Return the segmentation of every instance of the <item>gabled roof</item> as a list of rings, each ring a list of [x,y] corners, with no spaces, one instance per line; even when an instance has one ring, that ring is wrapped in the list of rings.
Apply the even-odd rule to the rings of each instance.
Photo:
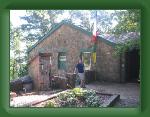
[[[63,25],[67,25],[71,27],[84,33],[89,36],[92,36],[92,32],[90,32],[82,28],[71,23],[66,21],[63,21],[59,23],[54,26],[53,27],[49,32],[45,35],[37,42],[27,50],[28,53],[40,43],[52,34]],[[98,40],[99,39],[112,46],[116,45],[114,44],[116,43],[110,42],[110,41],[105,39],[102,37],[98,36]]]
[[[97,36],[97,39],[102,41],[107,44],[113,47],[118,44],[124,43],[125,42],[130,39],[139,39],[140,37],[140,33],[132,32],[128,32],[130,33],[125,33],[118,36],[117,36],[113,34],[102,34]],[[92,32],[90,32],[82,28],[71,23],[66,21],[63,21],[59,23],[54,25],[52,29],[51,27],[51,30],[45,35],[37,42],[27,50],[28,53],[40,43],[52,34],[63,25],[66,25],[70,26],[70,27],[80,31],[86,34],[87,35],[92,37]]]

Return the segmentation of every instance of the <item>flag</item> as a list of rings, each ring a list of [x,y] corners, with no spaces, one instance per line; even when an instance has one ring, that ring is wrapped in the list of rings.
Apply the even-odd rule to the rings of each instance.
[[[92,38],[92,42],[95,43],[96,43],[97,32],[96,27],[96,20],[94,23],[93,33]]]
[[[96,43],[96,39],[98,34],[97,29],[97,11],[95,11],[95,17],[93,26],[93,30],[92,35],[93,33],[92,38],[92,42],[95,43]]]
[[[96,52],[93,52],[92,54],[93,60],[94,65],[96,62]]]
[[[95,13],[95,19],[94,23],[93,27],[94,25],[93,30],[92,40],[93,46],[93,54],[92,52],[93,63],[96,63],[96,43],[98,32],[97,31],[97,27],[96,29],[97,23],[96,25],[97,21],[96,23],[97,15],[97,10]]]

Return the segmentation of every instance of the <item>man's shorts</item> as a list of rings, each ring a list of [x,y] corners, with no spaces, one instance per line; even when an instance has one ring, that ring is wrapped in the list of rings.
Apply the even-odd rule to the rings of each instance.
[[[85,80],[84,75],[84,73],[78,73],[78,75],[80,79],[81,80]]]

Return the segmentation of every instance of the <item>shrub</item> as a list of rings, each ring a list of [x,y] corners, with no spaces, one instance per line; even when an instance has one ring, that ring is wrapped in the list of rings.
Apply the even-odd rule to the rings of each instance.
[[[66,93],[60,93],[57,98],[60,107],[81,107],[85,106],[90,107],[99,107],[100,105],[100,100],[99,96],[97,96],[95,91],[93,90],[85,90],[81,88],[74,88],[73,90],[65,92]],[[51,102],[50,102],[45,106],[48,107],[55,107],[55,104]]]
[[[92,96],[96,96],[96,91],[94,90],[87,90],[85,94],[85,98],[87,98],[92,95]]]
[[[87,90],[83,90],[82,88],[75,88],[72,90],[75,95],[75,96],[80,97],[86,96],[85,95],[87,92]]]
[[[58,100],[59,100],[61,106],[64,107],[71,107],[75,105],[76,105],[77,100],[76,97],[72,91],[67,91],[69,92],[62,93],[58,96]]]
[[[69,98],[75,98],[75,96],[73,92],[71,91],[67,91],[69,92],[61,93],[59,94],[58,97],[60,100],[66,101],[68,97]]]
[[[85,100],[86,106],[91,107],[99,107],[100,105],[100,100],[99,96],[96,95],[96,91],[92,90],[88,90],[85,95]]]
[[[91,107],[99,107],[100,105],[100,101],[99,96],[90,95],[92,96],[88,96],[85,101],[86,105],[86,106]]]
[[[46,108],[50,108],[55,107],[55,103],[51,101],[50,101],[47,103],[46,104],[44,107]]]

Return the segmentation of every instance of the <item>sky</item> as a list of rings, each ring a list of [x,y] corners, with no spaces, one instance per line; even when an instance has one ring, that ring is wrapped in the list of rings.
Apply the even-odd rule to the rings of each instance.
[[[26,10],[10,10],[10,20],[15,28],[16,27],[17,27],[23,23],[24,21],[20,19],[21,16],[25,16],[26,14]]]

